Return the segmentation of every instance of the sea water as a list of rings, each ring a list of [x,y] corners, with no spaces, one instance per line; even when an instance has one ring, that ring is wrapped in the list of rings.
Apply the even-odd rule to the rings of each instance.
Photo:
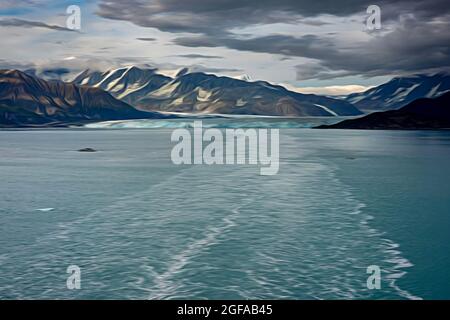
[[[318,130],[308,129],[304,121],[286,120],[210,119],[203,122],[211,127],[280,127],[280,169],[276,176],[260,176],[258,167],[247,165],[175,166],[170,159],[172,128],[189,127],[189,119],[171,121],[141,121],[98,124],[76,129],[0,131],[0,298],[45,299],[409,299],[450,298],[450,188],[449,183],[450,133],[443,131],[394,131]],[[372,290],[367,288],[367,267],[374,265],[381,268],[381,288]],[[69,290],[67,286],[67,268],[74,265],[81,269],[80,290]],[[85,147],[97,149],[94,153],[76,152]]]

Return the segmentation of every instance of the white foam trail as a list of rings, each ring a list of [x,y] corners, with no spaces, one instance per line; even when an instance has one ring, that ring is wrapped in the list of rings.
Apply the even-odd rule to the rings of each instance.
[[[336,173],[337,169],[335,164],[326,162],[326,165],[329,169],[329,173],[332,180],[338,185],[342,185],[347,187],[340,190],[345,198],[349,200],[348,203],[356,203],[354,211],[348,213],[361,216],[360,225],[375,239],[380,239],[382,247],[385,247],[384,252],[388,256],[383,260],[393,266],[388,269],[389,273],[386,277],[391,288],[395,290],[400,297],[412,300],[420,300],[422,298],[415,295],[404,289],[400,288],[397,281],[408,273],[405,269],[412,267],[413,265],[409,260],[402,256],[402,252],[399,250],[400,245],[389,239],[382,237],[383,233],[371,226],[369,222],[375,218],[363,211],[366,206],[366,204],[360,201],[354,194],[354,192],[337,177]],[[318,157],[316,162],[323,163],[324,159]],[[292,138],[296,139],[298,138],[294,137]]]
[[[382,238],[383,244],[388,246],[385,252],[390,256],[384,261],[393,264],[392,270],[395,272],[386,276],[389,281],[389,286],[395,290],[401,297],[411,300],[421,300],[423,299],[412,294],[406,290],[400,288],[396,281],[408,273],[404,269],[414,266],[409,260],[401,256],[402,252],[397,249],[401,246],[389,239]],[[346,190],[344,190],[348,198],[360,203],[356,206],[356,211],[350,214],[361,214],[362,218],[361,225],[367,228],[370,233],[380,236],[382,233],[369,225],[369,221],[374,219],[374,217],[367,214],[363,214],[363,210],[367,205],[356,199],[352,193]],[[334,171],[331,172],[333,179],[342,184],[336,176]]]
[[[414,295],[407,291],[401,288],[397,285],[397,281],[408,273],[402,269],[412,267],[414,266],[410,261],[405,258],[401,256],[401,251],[397,249],[401,246],[389,239],[385,239],[386,243],[387,241],[388,249],[385,251],[389,253],[394,257],[386,261],[394,264],[393,269],[397,272],[386,276],[390,280],[389,285],[395,290],[403,297],[410,300],[422,300],[422,298]]]
[[[239,209],[243,206],[232,209],[232,213],[222,219],[223,224],[219,226],[212,226],[207,229],[204,237],[189,244],[188,247],[171,259],[170,267],[164,273],[155,275],[155,279],[157,290],[152,289],[149,291],[155,291],[148,296],[148,300],[165,299],[177,293],[178,285],[173,283],[170,278],[180,272],[190,261],[194,257],[201,253],[206,248],[215,244],[219,241],[218,237],[223,234],[236,225],[235,220],[240,213]]]

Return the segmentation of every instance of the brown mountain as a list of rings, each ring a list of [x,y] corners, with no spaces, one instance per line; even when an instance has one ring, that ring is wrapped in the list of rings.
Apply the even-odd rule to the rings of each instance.
[[[99,88],[93,88],[86,86],[81,86],[56,80],[46,81],[17,70],[0,70],[0,126],[7,127],[52,126],[66,126],[70,124],[76,124],[97,121],[149,118],[159,118],[166,117],[158,113],[139,111],[126,103],[116,99],[107,92]]]

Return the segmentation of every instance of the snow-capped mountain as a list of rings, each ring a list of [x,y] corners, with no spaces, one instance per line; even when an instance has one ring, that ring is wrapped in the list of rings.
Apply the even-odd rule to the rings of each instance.
[[[244,81],[252,81],[252,77],[251,79],[250,75],[246,74],[242,74],[244,75],[241,75],[237,77],[236,78],[236,79]]]
[[[350,94],[345,100],[355,105],[360,110],[368,113],[376,111],[380,111],[398,109],[419,98],[432,98],[437,97],[450,90],[450,74],[446,73],[439,73],[432,75],[416,75],[408,77],[398,77],[393,79],[388,82],[361,93]]]
[[[241,114],[284,116],[349,116],[362,114],[351,103],[337,99],[309,94],[302,94],[290,91],[285,88],[262,81],[251,82],[228,77],[196,72],[191,73],[185,68],[172,78],[158,74],[156,70],[142,69],[135,67],[129,67],[108,71],[103,73],[97,72],[85,71],[75,78],[74,83],[88,85],[106,90],[116,97],[142,110],[173,112],[199,113]]]
[[[123,101],[131,104],[141,97],[146,95],[158,89],[172,80],[172,79],[163,75],[156,73],[156,69],[142,69],[132,66],[133,67],[122,68],[111,70],[104,72],[85,70],[74,79],[73,83],[81,85],[86,85],[100,88],[107,91],[117,98]]]

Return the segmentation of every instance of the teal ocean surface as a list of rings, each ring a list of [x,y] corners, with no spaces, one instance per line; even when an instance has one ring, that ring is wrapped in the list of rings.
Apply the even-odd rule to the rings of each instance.
[[[314,130],[307,128],[319,120],[265,119],[203,119],[205,127],[280,127],[280,169],[276,176],[260,176],[258,166],[244,165],[174,165],[170,160],[172,128],[191,126],[192,119],[168,121],[132,121],[95,124],[82,128],[45,130],[0,130],[0,299],[357,299],[450,299],[450,131],[394,131]],[[67,268],[72,264],[81,268],[81,290],[70,290],[66,288]],[[366,268],[374,264],[381,268],[381,289],[368,290]],[[99,151],[94,153],[82,153],[75,151],[88,146]]]

